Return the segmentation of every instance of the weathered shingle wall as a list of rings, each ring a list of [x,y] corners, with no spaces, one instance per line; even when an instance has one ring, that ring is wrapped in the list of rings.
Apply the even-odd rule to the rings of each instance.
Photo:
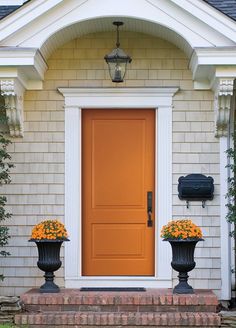
[[[104,55],[110,52],[114,44],[114,33],[101,33],[86,36],[68,43],[56,51],[48,61],[49,69],[45,76],[43,91],[27,91],[25,95],[25,134],[23,139],[15,139],[11,146],[12,156],[16,166],[12,172],[12,184],[3,188],[8,196],[9,209],[13,212],[13,217],[10,221],[12,238],[9,243],[12,256],[1,260],[6,278],[1,288],[0,293],[8,295],[14,294],[18,295],[31,287],[39,286],[42,282],[42,273],[36,267],[36,246],[27,242],[32,226],[44,218],[64,218],[64,99],[57,91],[57,87],[115,87],[109,77],[106,63],[103,59]],[[188,68],[188,60],[184,53],[166,41],[141,34],[127,32],[122,34],[122,47],[133,59],[126,76],[124,87],[179,86],[180,90],[174,97],[173,118],[173,210],[174,218],[190,217],[203,228],[205,241],[198,244],[196,252],[197,267],[191,274],[191,283],[198,288],[213,288],[218,294],[221,285],[220,276],[220,242],[219,199],[219,142],[214,136],[213,95],[211,91],[199,91],[193,90],[192,75]],[[190,204],[190,209],[186,208],[185,202],[178,199],[177,192],[177,182],[179,177],[190,173],[201,173],[213,176],[215,183],[215,198],[203,209],[200,202]],[[63,287],[63,268],[57,274],[57,282]]]

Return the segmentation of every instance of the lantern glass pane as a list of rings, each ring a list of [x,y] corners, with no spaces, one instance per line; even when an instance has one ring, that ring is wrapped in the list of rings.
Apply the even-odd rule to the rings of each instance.
[[[126,72],[126,62],[125,62],[118,60],[114,61],[116,62],[109,62],[108,64],[109,66],[109,70],[110,76],[113,82],[123,82],[124,77]]]

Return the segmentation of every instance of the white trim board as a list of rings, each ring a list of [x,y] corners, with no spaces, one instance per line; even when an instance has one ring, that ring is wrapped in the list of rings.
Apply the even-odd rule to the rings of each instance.
[[[68,288],[92,287],[101,286],[125,286],[167,288],[172,287],[171,252],[170,246],[161,240],[160,235],[160,231],[162,226],[167,223],[172,216],[172,100],[174,95],[178,90],[177,86],[170,88],[59,88],[59,92],[63,94],[65,98],[65,223],[70,235],[70,242],[65,244],[65,286]],[[156,237],[155,246],[155,277],[83,277],[81,265],[81,196],[81,111],[87,108],[130,108],[152,108],[156,109],[156,166],[155,191],[156,197],[155,204],[156,222],[155,233]],[[163,160],[158,161],[159,157]]]

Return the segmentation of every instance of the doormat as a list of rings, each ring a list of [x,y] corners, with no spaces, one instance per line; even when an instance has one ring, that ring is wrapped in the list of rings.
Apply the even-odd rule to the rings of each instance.
[[[146,290],[145,288],[141,287],[84,287],[80,288],[80,291],[92,292],[96,291],[113,292],[145,292]]]

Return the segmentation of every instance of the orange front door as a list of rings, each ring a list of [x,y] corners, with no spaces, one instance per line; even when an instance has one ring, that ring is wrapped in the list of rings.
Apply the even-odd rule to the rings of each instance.
[[[82,210],[82,273],[86,276],[117,276],[121,275],[136,276],[154,276],[154,170],[155,126],[155,112],[151,109],[107,109],[103,110],[91,109],[84,109],[82,113]],[[152,226],[148,226],[147,192],[152,192]]]

